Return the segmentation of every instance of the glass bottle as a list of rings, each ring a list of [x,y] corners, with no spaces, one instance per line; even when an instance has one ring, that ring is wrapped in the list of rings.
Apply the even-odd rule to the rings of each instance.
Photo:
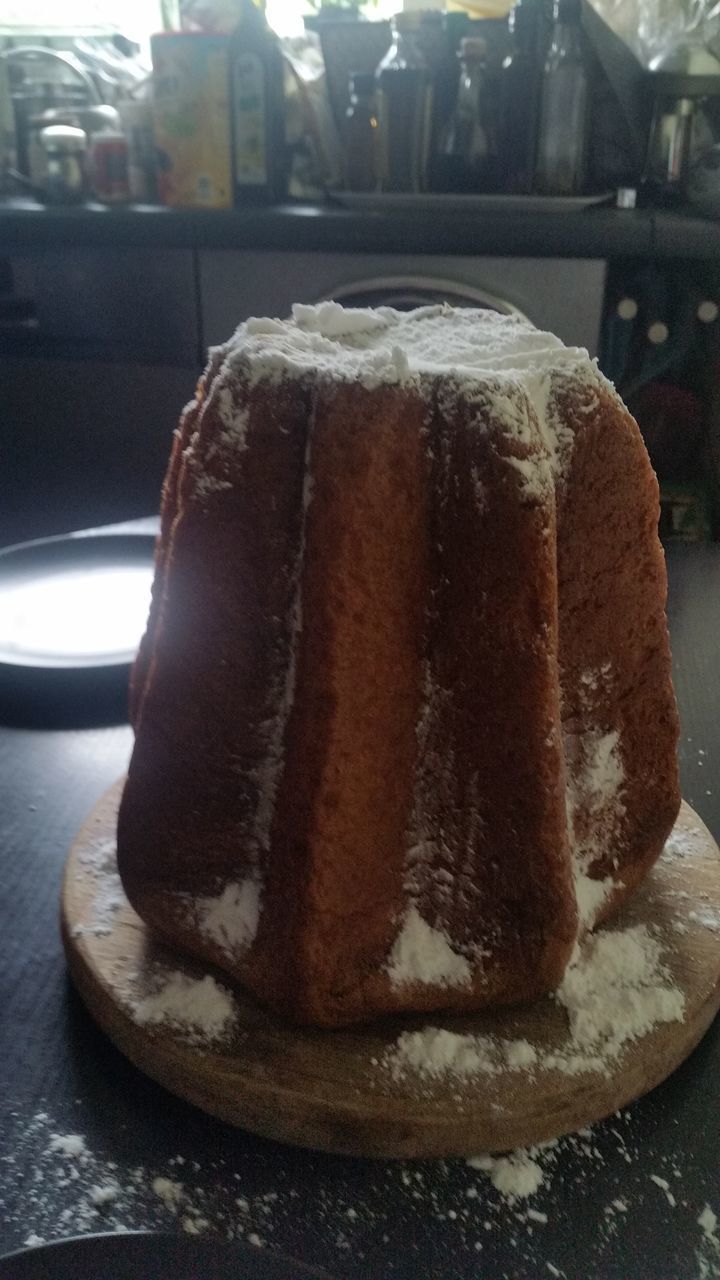
[[[432,89],[429,69],[417,40],[423,16],[418,10],[397,14],[392,23],[393,44],[377,68],[379,186],[382,191],[397,192],[418,192],[426,189],[431,131],[432,103]]]
[[[442,42],[435,60],[435,66],[431,65],[433,99],[430,171],[430,183],[433,190],[442,190],[442,163],[440,159],[441,145],[456,102],[458,90],[458,52],[461,38],[468,33],[470,19],[465,12],[441,13]]]
[[[346,185],[350,191],[374,191],[377,185],[377,142],[378,124],[375,97],[375,78],[373,74],[352,73],[350,77],[350,104],[346,112],[344,124],[344,141]]]
[[[486,44],[484,39],[471,37],[462,39],[460,45],[460,71],[455,109],[442,139],[438,166],[441,190],[467,193],[487,190],[491,148],[491,141],[484,115],[486,92],[485,66]]]
[[[532,191],[534,180],[542,69],[540,38],[543,17],[540,0],[517,0],[510,13],[508,22],[512,43],[511,51],[503,62],[500,75],[500,113],[499,167],[502,189],[513,194],[525,194]]]
[[[584,51],[580,22],[580,0],[554,0],[554,22],[550,45],[543,71],[541,93],[541,109],[536,172],[536,187],[542,194],[568,196],[580,193],[584,187],[589,97],[588,71]]]
[[[287,186],[287,151],[285,139],[284,65],[277,37],[267,23],[263,10],[250,0],[242,0],[240,22],[232,37],[230,59],[235,200],[237,204],[266,203],[283,198]]]

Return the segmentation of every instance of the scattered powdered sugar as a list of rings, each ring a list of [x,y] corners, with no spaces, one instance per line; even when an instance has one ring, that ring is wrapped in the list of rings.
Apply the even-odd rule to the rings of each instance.
[[[236,1017],[234,997],[209,974],[195,980],[178,971],[166,973],[156,991],[137,1000],[128,1000],[133,1020],[140,1025],[158,1025],[167,1024],[181,1031],[185,1038],[194,1043],[211,1042],[231,1033]]]
[[[30,1246],[76,1234],[146,1230],[210,1236],[272,1247],[349,1280],[410,1275],[504,1276],[524,1278],[627,1275],[627,1258],[636,1256],[638,1216],[642,1214],[644,1232],[656,1229],[679,1258],[697,1261],[672,1274],[685,1280],[716,1280],[720,1275],[720,1248],[710,1172],[703,1183],[694,1150],[684,1155],[672,1145],[673,1127],[637,1124],[640,1108],[632,1108],[589,1130],[527,1149],[461,1160],[348,1162],[290,1148],[274,1149],[206,1118],[197,1124],[181,1105],[170,1099],[154,1124],[155,1164],[147,1167],[135,1158],[134,1129],[91,1106],[73,1108],[71,1122],[64,1125],[44,1112],[26,1118],[5,1108],[1,1116],[8,1154],[0,1162],[0,1210],[8,1247]],[[576,1199],[583,1202],[583,1232],[575,1230],[572,1206]],[[178,1153],[178,1136],[190,1146]]]
[[[694,854],[697,850],[697,843],[701,833],[698,828],[683,828],[675,827],[665,845],[664,854],[677,858],[685,858]]]
[[[103,837],[88,843],[79,855],[79,863],[82,868],[77,877],[90,878],[94,885],[94,892],[90,906],[89,918],[73,927],[73,936],[91,935],[99,937],[109,935],[112,931],[116,914],[127,902],[117,870],[115,838]]]
[[[534,1195],[543,1184],[544,1176],[541,1166],[534,1157],[533,1152],[519,1151],[510,1155],[498,1157],[484,1156],[471,1157],[467,1162],[469,1167],[488,1173],[493,1185],[510,1203]]]
[[[472,979],[471,967],[467,959],[453,950],[447,934],[430,926],[421,916],[415,906],[411,904],[406,913],[391,952],[388,964],[388,971],[393,987],[412,983],[435,984],[443,986],[470,986]]]
[[[702,1232],[702,1238],[696,1253],[698,1264],[698,1280],[715,1280],[720,1274],[720,1238],[717,1233],[718,1216],[707,1202],[696,1220]]]
[[[75,1158],[79,1156],[83,1156],[86,1152],[86,1144],[83,1136],[76,1134],[66,1134],[52,1133],[48,1145],[48,1150],[53,1153],[58,1153],[66,1157]]]
[[[260,885],[256,876],[251,876],[236,884],[227,884],[219,896],[199,898],[194,901],[192,911],[202,934],[218,944],[230,955],[240,952],[248,948],[256,936],[260,914]]]
[[[698,1218],[698,1224],[701,1228],[706,1239],[714,1240],[719,1243],[717,1237],[716,1230],[718,1222],[717,1216],[707,1203]]]
[[[414,1073],[420,1080],[453,1077],[461,1081],[522,1068],[531,1077],[535,1071],[556,1070],[571,1076],[589,1072],[607,1073],[628,1044],[641,1038],[658,1025],[684,1019],[685,999],[663,962],[661,945],[645,925],[634,925],[587,936],[577,946],[554,998],[566,1011],[568,1022],[567,1039],[553,1050],[541,1049],[526,1040],[506,1040],[498,1036],[458,1034],[433,1026],[401,1034],[380,1064],[396,1081]]]
[[[391,1052],[383,1061],[395,1079],[404,1079],[409,1070],[422,1079],[436,1079],[449,1076],[462,1080],[482,1075],[493,1075],[509,1070],[526,1070],[537,1064],[537,1049],[526,1040],[504,1041],[489,1035],[471,1035],[455,1033],[442,1028],[428,1026],[419,1031],[402,1032]]]
[[[555,997],[568,1013],[571,1038],[581,1058],[584,1053],[591,1060],[599,1058],[598,1067],[616,1058],[627,1043],[639,1039],[657,1025],[684,1019],[685,997],[674,983],[662,961],[662,948],[646,925],[634,925],[621,930],[602,931],[587,937],[568,967]]]

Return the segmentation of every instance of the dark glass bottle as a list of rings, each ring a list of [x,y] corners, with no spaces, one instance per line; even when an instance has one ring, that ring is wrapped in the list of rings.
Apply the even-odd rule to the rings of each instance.
[[[240,22],[232,38],[230,56],[235,201],[237,205],[267,203],[282,199],[287,189],[287,151],[285,137],[285,122],[282,56],[277,38],[267,22],[263,11],[250,0],[242,0]]]
[[[491,163],[493,158],[491,132],[486,121],[487,93],[486,68],[486,43],[484,39],[472,37],[462,39],[460,46],[460,70],[455,107],[442,139],[438,159],[439,186],[441,190],[466,193],[481,192],[488,189]]]
[[[580,21],[580,0],[555,0],[552,35],[542,77],[540,122],[536,170],[536,187],[539,192],[550,195],[569,196],[581,193],[584,187],[587,144],[589,96],[589,79]]]
[[[439,55],[431,69],[433,84],[432,137],[431,143],[430,184],[433,190],[442,190],[443,179],[441,162],[439,163],[441,145],[456,102],[458,90],[458,52],[461,39],[468,34],[470,19],[465,12],[441,13],[442,43],[439,50]]]
[[[377,186],[377,159],[378,125],[375,95],[375,78],[373,74],[353,73],[350,77],[349,99],[350,103],[345,116],[343,135],[346,185],[349,190],[362,192],[373,191]]]
[[[514,194],[525,194],[532,191],[534,182],[542,71],[541,34],[544,30],[541,0],[518,0],[511,11],[508,21],[513,47],[503,63],[500,74],[499,149],[500,184],[505,191]]]
[[[378,148],[379,184],[381,190],[392,192],[418,192],[426,189],[427,182],[432,114],[432,89],[429,68],[417,38],[422,21],[422,13],[410,11],[396,15],[393,21],[393,44],[379,65],[376,74],[377,87],[379,144]]]

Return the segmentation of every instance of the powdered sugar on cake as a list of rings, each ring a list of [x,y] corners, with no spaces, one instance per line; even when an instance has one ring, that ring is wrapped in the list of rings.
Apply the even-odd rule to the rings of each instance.
[[[466,383],[483,381],[489,373],[530,375],[561,368],[584,370],[589,383],[602,380],[585,350],[565,347],[560,340],[515,317],[439,306],[421,308],[405,313],[385,306],[375,309],[347,309],[333,302],[312,306],[295,305],[291,321],[252,318],[240,325],[233,339],[222,349],[231,368],[238,360],[254,380],[307,370],[328,375],[336,381],[358,380],[369,386],[379,385],[381,369],[386,366],[393,382],[402,371],[406,380],[451,373]]]
[[[204,897],[194,900],[193,909],[199,928],[203,935],[215,942],[225,951],[231,954],[244,950],[252,943],[256,935],[260,916],[260,885],[257,876],[251,876],[238,883],[227,885],[217,897]]]
[[[615,885],[611,876],[596,878],[588,875],[595,860],[607,853],[617,832],[619,822],[625,812],[622,796],[625,775],[620,748],[620,731],[585,730],[581,735],[565,733],[564,737],[567,771],[566,805],[577,900],[581,926],[591,927]],[[595,677],[588,675],[583,678],[588,685]]]
[[[613,1064],[628,1045],[662,1024],[684,1020],[685,998],[666,965],[660,940],[646,925],[635,925],[587,936],[578,946],[554,998],[567,1014],[567,1034],[564,1042],[549,1050],[523,1040],[506,1039],[496,1035],[464,1035],[431,1025],[419,1031],[403,1032],[383,1060],[383,1067],[398,1081],[410,1073],[422,1080],[453,1078],[460,1081],[519,1069],[532,1076],[535,1071],[557,1070],[570,1076],[591,1072],[609,1073]]]
[[[469,986],[472,978],[470,966],[466,958],[454,952],[446,933],[430,926],[421,916],[413,904],[408,909],[390,955],[388,972],[392,985],[397,986],[413,983],[419,983],[443,986]]]

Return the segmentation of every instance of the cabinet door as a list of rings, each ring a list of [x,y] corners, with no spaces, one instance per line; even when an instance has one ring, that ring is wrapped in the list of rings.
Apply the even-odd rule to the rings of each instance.
[[[6,543],[156,513],[163,476],[180,410],[193,394],[198,367],[153,367],[137,364],[32,359],[32,357],[0,357],[0,380],[3,390],[0,412],[0,542]]]
[[[107,248],[70,246],[59,249],[54,246],[12,251],[4,261],[13,294],[31,310],[32,325],[17,332],[5,325],[0,333],[0,350],[31,354],[115,360],[143,363],[193,364],[200,359],[196,292],[192,251],[179,249]]]

